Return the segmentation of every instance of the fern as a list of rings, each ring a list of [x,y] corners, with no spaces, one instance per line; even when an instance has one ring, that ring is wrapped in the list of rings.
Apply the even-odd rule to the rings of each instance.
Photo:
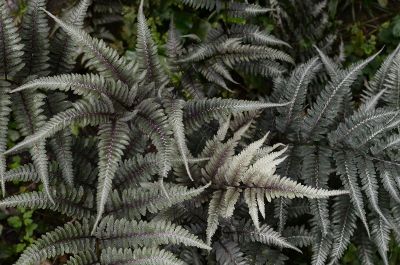
[[[0,200],[0,207],[10,208],[19,207],[58,212],[67,223],[42,236],[23,252],[16,264],[37,264],[63,256],[68,258],[67,264],[280,264],[294,262],[312,252],[311,264],[339,264],[350,244],[355,245],[364,263],[374,264],[376,251],[387,264],[391,236],[398,241],[400,233],[398,204],[400,197],[398,159],[398,112],[399,48],[388,57],[371,81],[371,89],[358,88],[357,78],[376,55],[343,69],[339,60],[332,59],[325,54],[330,46],[305,51],[295,59],[287,51],[291,46],[283,40],[290,40],[282,30],[294,27],[298,15],[308,11],[309,33],[300,25],[296,38],[320,39],[326,26],[325,1],[307,6],[307,2],[271,1],[272,7],[262,7],[257,4],[219,0],[181,1],[205,13],[214,12],[226,24],[208,29],[204,38],[184,39],[171,21],[165,52],[167,63],[163,63],[144,14],[144,1],[138,5],[136,56],[121,55],[104,41],[88,34],[84,25],[85,13],[114,12],[116,4],[83,0],[57,18],[45,10],[45,1],[29,1],[21,25],[15,24],[6,4],[0,2],[0,71],[4,77],[0,84],[0,173],[3,183],[15,181],[42,183],[44,187],[12,195]],[[254,75],[263,75],[270,96],[249,94],[250,100],[231,98]],[[282,22],[277,31],[282,40],[252,23],[251,17],[266,12]],[[25,138],[7,148],[8,120],[15,119],[17,131]],[[31,156],[23,155],[23,166],[7,171],[7,155],[26,152]],[[285,16],[286,5],[299,13],[292,17]],[[353,86],[362,91],[362,99],[352,96]],[[47,18],[57,22],[50,35]]]
[[[128,143],[128,127],[124,122],[114,120],[100,126],[99,131],[99,166],[98,164],[99,172],[99,176],[97,198],[98,215],[96,221],[96,226],[100,219],[104,211],[104,206],[112,187],[112,181],[117,170],[118,164],[122,158],[123,152]]]

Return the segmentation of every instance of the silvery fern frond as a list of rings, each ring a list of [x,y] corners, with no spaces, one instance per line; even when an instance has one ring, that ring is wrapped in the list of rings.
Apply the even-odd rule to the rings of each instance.
[[[292,73],[289,79],[287,80],[288,84],[283,90],[277,90],[276,93],[280,95],[275,95],[274,94],[275,98],[279,98],[281,102],[290,102],[287,108],[281,108],[277,110],[283,114],[279,117],[278,124],[278,128],[283,131],[284,131],[293,123],[299,122],[304,108],[308,86],[312,81],[315,77],[316,74],[319,69],[320,65],[318,58],[311,58],[308,62],[297,67]]]
[[[171,206],[191,199],[198,196],[201,193],[209,186],[209,184],[196,189],[187,189],[186,187],[177,185],[165,184],[165,188],[168,194],[173,194],[173,196],[168,199],[165,195],[163,190],[156,183],[152,183],[146,187],[140,187],[124,189],[120,193],[118,190],[114,190],[110,197],[106,206],[105,214],[108,215],[119,216],[132,219],[140,219],[141,216],[145,216],[148,213],[156,213]]]
[[[139,262],[143,264],[154,265],[170,265],[174,264],[179,265],[184,265],[185,263],[174,256],[173,253],[164,250],[160,250],[156,248],[145,248],[132,250],[130,249],[125,249],[107,248],[102,254],[100,259],[102,264],[122,264],[135,263]]]
[[[230,2],[228,8],[227,7],[228,15],[232,17],[236,17],[245,18],[253,16],[261,15],[273,11],[271,10],[273,9],[269,8],[262,7],[256,4],[252,4],[235,2]]]
[[[69,265],[86,265],[96,263],[98,260],[98,256],[97,258],[94,252],[95,251],[83,251],[79,253],[71,256],[67,262],[66,264]]]
[[[348,198],[342,197],[335,198],[335,202],[333,207],[332,220],[333,239],[333,243],[331,255],[331,260],[330,264],[335,264],[342,256],[350,243],[350,239],[353,235],[357,226],[356,222],[357,220],[356,211],[354,211],[353,205]]]
[[[50,58],[51,72],[54,74],[64,73],[68,73],[72,71],[75,66],[75,62],[79,53],[79,50],[77,50],[77,44],[73,40],[69,38],[68,34],[63,30],[58,30],[55,35],[53,40],[50,44]],[[82,0],[79,2],[66,13],[63,19],[66,23],[76,26],[78,28],[82,28],[84,23],[88,8],[91,4],[92,0]]]
[[[102,73],[105,77],[112,77],[128,85],[132,85],[133,83],[132,77],[133,71],[133,66],[127,63],[124,57],[120,57],[115,50],[109,48],[103,40],[94,39],[87,33],[83,30],[71,24],[69,24],[59,19],[50,13],[46,11],[45,12],[53,19],[58,23],[63,30],[67,32],[70,37],[77,43],[83,46],[85,52],[88,54],[89,58],[90,64],[94,66],[98,72]]]
[[[22,71],[25,76],[41,76],[49,74],[49,47],[50,45],[48,37],[50,28],[49,29],[47,18],[44,10],[42,9],[46,7],[47,0],[34,0],[29,2],[26,13],[24,15],[21,27],[21,36],[24,46],[23,48],[24,52],[23,59],[25,63],[24,69]]]
[[[208,250],[211,248],[205,244],[194,235],[181,227],[168,222],[163,222],[159,221],[155,222],[148,222],[142,221],[138,222],[134,221],[129,221],[125,219],[120,219],[116,220],[111,217],[103,219],[95,233],[96,237],[103,239],[101,243],[103,248],[114,247],[131,247],[170,244],[168,243],[177,244],[183,244],[189,246],[193,246]]]
[[[191,6],[196,9],[202,8],[210,10],[214,9],[215,7],[221,5],[219,4],[220,0],[180,0],[185,4]]]
[[[63,226],[59,227],[55,230],[44,235],[32,245],[28,248],[24,252],[15,264],[18,265],[31,265],[39,263],[46,259],[60,255],[66,252],[72,254],[88,251],[94,251],[96,242],[95,238],[90,236],[90,224],[87,222],[71,222],[73,223],[68,223]]]
[[[342,99],[350,89],[351,84],[354,82],[357,76],[364,67],[378,55],[376,54],[359,63],[353,65],[336,76],[326,87],[321,93],[314,104],[308,112],[303,124],[303,134],[309,137],[312,135],[319,134],[323,131],[326,131],[331,122],[338,113],[340,104]]]
[[[95,230],[104,212],[106,203],[112,188],[112,183],[119,164],[122,158],[123,152],[128,144],[128,127],[126,123],[119,120],[112,120],[99,126],[99,142],[98,146],[99,150],[99,162],[98,166],[99,170],[99,176],[96,200],[97,204],[97,216],[94,228]]]
[[[31,135],[26,137],[23,141],[14,146],[5,152],[5,154],[16,152],[24,148],[32,145],[39,141],[47,138],[70,125],[74,122],[78,122],[83,125],[98,125],[108,121],[112,118],[116,118],[117,117],[108,104],[104,103],[100,101],[99,102],[87,101],[83,100],[75,103],[72,108],[58,114],[54,116],[39,130],[35,133]]]
[[[393,72],[395,69],[395,62],[398,61],[398,57],[400,48],[400,44],[385,60],[375,74],[369,84],[369,86],[365,92],[363,96],[363,102],[367,99],[372,95],[374,95],[384,89],[385,89],[388,78],[391,75],[393,78]],[[389,73],[392,72],[392,74]]]
[[[44,77],[30,81],[17,88],[11,92],[14,93],[30,89],[35,89],[58,90],[67,92],[71,90],[74,94],[86,97],[93,97],[111,101],[109,100],[114,100],[115,104],[119,104],[123,106],[129,106],[133,103],[134,95],[126,85],[119,81],[116,81],[112,79],[107,79],[100,75],[96,74],[88,74],[84,75],[74,74],[66,74],[50,77]]]
[[[0,69],[1,76],[5,79],[14,78],[24,65],[23,60],[21,57],[23,54],[23,45],[21,42],[21,38],[17,28],[14,24],[11,16],[9,8],[3,0],[0,4],[1,14],[1,18],[0,16],[2,26],[0,34],[1,42],[1,47],[0,58],[2,58],[1,62]]]
[[[142,0],[140,4],[138,15],[138,34],[136,47],[136,51],[138,59],[140,69],[145,72],[145,78],[146,82],[154,82],[158,86],[164,85],[167,80],[166,76],[163,69],[161,67],[158,57],[157,51],[157,47],[152,39],[152,37],[145,18],[143,12],[143,0]]]

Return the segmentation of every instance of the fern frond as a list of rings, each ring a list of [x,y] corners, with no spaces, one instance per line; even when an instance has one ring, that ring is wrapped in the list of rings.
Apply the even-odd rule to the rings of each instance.
[[[370,98],[371,95],[374,95],[385,88],[385,83],[387,82],[387,78],[389,73],[392,68],[393,70],[393,62],[398,59],[397,58],[399,53],[400,48],[399,44],[394,51],[388,56],[387,56],[385,60],[375,74],[369,84],[368,90],[365,91],[365,95],[362,97],[364,101],[369,98]]]
[[[393,171],[393,167],[390,165],[386,164],[383,162],[377,164],[377,168],[379,172],[380,178],[382,182],[384,188],[396,202],[400,203],[400,196],[398,184],[396,184],[396,180],[395,177],[396,173]]]
[[[62,213],[68,216],[79,218],[79,219],[92,217],[93,211],[90,206],[91,202],[85,202],[85,191],[81,186],[77,189],[61,185],[56,188],[51,189],[52,197],[57,198],[53,203],[45,192],[42,191],[38,192],[35,191],[12,196],[0,201],[0,207],[24,207],[32,209],[46,209]]]
[[[312,147],[304,147],[302,150],[303,161],[301,178],[303,179],[306,185],[318,188],[327,188],[329,176],[332,170],[331,167],[331,160],[332,152],[328,149],[324,148]],[[309,200],[310,206],[311,211],[314,216],[313,219],[320,228],[324,236],[328,233],[330,224],[329,215],[328,200],[324,199],[316,199],[314,200]]]
[[[0,65],[0,75],[5,79],[13,78],[22,68],[24,65],[22,61],[23,51],[23,45],[20,38],[18,30],[14,23],[12,19],[8,5],[4,1],[0,1],[0,19],[1,23],[0,30],[0,56],[1,60]]]
[[[237,38],[228,38],[224,42],[215,45],[211,44],[202,44],[192,51],[185,57],[178,61],[182,63],[196,63],[211,58],[214,60],[222,60],[227,66],[231,67],[237,64],[254,60],[261,60],[263,59],[285,61],[283,62],[293,63],[293,59],[288,54],[284,52],[270,47],[253,45],[243,44],[241,39]]]
[[[154,214],[162,210],[195,197],[204,191],[210,184],[196,189],[188,189],[183,186],[174,185],[165,183],[165,189],[170,196],[169,199],[165,197],[164,191],[156,184],[149,185],[149,187],[142,187],[126,189],[119,193],[120,192],[114,191],[110,196],[110,202],[106,208],[105,214],[123,217],[133,219],[137,219],[149,212]]]
[[[283,231],[282,235],[287,241],[295,246],[300,247],[305,247],[310,245],[314,242],[315,238],[314,235],[303,226],[290,226],[292,227],[288,227]]]
[[[23,51],[23,44],[22,46],[18,30],[14,24],[8,5],[3,0],[0,3],[0,76],[6,80],[10,79],[13,80],[14,76],[22,69],[24,65],[22,61]],[[11,100],[10,95],[8,95],[11,85],[11,84],[5,81],[1,81],[0,84],[0,177],[2,194],[5,195],[5,182],[6,160],[3,154],[7,147],[7,131],[9,119]]]
[[[123,105],[130,106],[133,102],[134,96],[128,87],[119,81],[115,81],[112,79],[106,79],[100,75],[94,74],[78,75],[80,74],[67,74],[50,77],[45,77],[34,80],[27,83],[11,91],[13,93],[29,89],[39,89],[54,90],[67,91],[72,90],[73,94],[81,95],[86,97],[93,96],[107,100],[112,99]]]
[[[208,245],[211,245],[211,240],[217,229],[219,224],[219,213],[221,210],[222,205],[223,207],[223,200],[222,191],[214,191],[211,198],[210,203],[209,201],[207,220],[207,226],[206,233],[207,241],[206,241]]]
[[[344,253],[350,243],[350,240],[356,228],[357,224],[356,222],[357,220],[356,212],[353,205],[348,198],[343,196],[335,198],[335,202],[333,206],[332,222],[333,224],[333,243],[331,255],[331,260],[330,264],[336,264],[340,259]]]
[[[98,165],[99,171],[99,177],[96,196],[97,210],[97,215],[93,232],[94,232],[104,212],[106,203],[112,188],[112,183],[124,150],[128,144],[129,136],[128,138],[129,130],[127,123],[117,120],[113,120],[101,125],[99,129],[99,142],[98,146],[99,150],[99,161]]]
[[[378,53],[365,60],[350,66],[347,70],[343,70],[332,79],[318,97],[314,104],[308,112],[303,125],[303,133],[308,137],[319,131],[325,131],[327,126],[329,126],[334,118],[338,113],[342,99],[350,90],[350,86],[355,80],[362,69],[378,55]]]
[[[181,38],[181,37],[175,26],[173,18],[172,17],[170,24],[170,26],[168,32],[168,37],[166,45],[166,49],[169,61],[171,61],[169,63],[172,69],[170,70],[174,70],[176,68],[180,68],[175,66],[177,66],[177,61],[179,58],[184,52],[183,44]]]
[[[371,152],[375,155],[380,154],[386,151],[395,150],[397,150],[396,149],[400,143],[400,135],[398,134],[391,134],[388,136],[383,137],[383,139],[379,139],[373,147],[371,147]]]
[[[33,164],[25,164],[27,165],[22,165],[14,169],[5,172],[4,180],[7,182],[18,181],[29,182],[27,181],[38,182],[40,181],[40,179]]]
[[[67,265],[89,265],[98,264],[95,262],[98,262],[98,259],[96,255],[93,251],[83,251],[76,254],[71,257],[70,258],[66,264]]]
[[[22,20],[21,29],[21,37],[24,45],[23,50],[24,51],[23,58],[25,65],[22,73],[26,76],[34,75],[35,76],[47,75],[49,72],[48,68],[49,54],[49,28],[46,16],[43,10],[46,6],[47,0],[33,0],[28,2],[27,9]]]
[[[278,232],[282,233],[282,231],[283,231],[287,221],[289,213],[288,204],[292,202],[290,200],[286,198],[280,197],[275,200],[274,215],[274,216],[278,221]],[[262,213],[261,210],[260,206],[259,206],[261,214],[263,215],[263,211]],[[265,218],[264,215],[263,218]],[[257,196],[260,197],[262,196]]]
[[[203,9],[211,10],[215,8],[218,0],[179,0],[181,1],[185,4],[190,6],[196,9],[205,8]]]
[[[70,254],[74,254],[85,251],[95,251],[95,238],[90,236],[90,225],[86,222],[78,223],[80,222],[71,222],[57,228],[53,231],[49,232],[44,235],[32,245],[25,250],[15,264],[16,265],[34,265],[40,263],[46,259],[58,256],[66,253]]]
[[[145,79],[148,83],[155,82],[156,86],[159,86],[163,84],[167,81],[167,77],[164,71],[161,67],[157,52],[157,47],[154,42],[151,35],[146,19],[143,13],[143,0],[142,0],[140,4],[138,13],[137,18],[137,41],[136,48],[137,56],[139,64],[139,68],[146,73]]]
[[[289,80],[286,86],[282,91],[277,92],[282,94],[278,97],[280,97],[281,101],[290,102],[287,108],[277,109],[283,114],[279,118],[277,122],[277,126],[283,131],[285,131],[287,127],[293,123],[293,125],[298,124],[302,116],[306,98],[307,90],[310,83],[315,77],[316,74],[320,67],[318,58],[312,58],[307,62],[299,66],[293,71]]]
[[[188,157],[190,153],[186,144],[186,140],[184,128],[183,117],[183,113],[184,101],[171,99],[166,102],[169,122],[171,124],[174,137],[184,164],[187,173],[189,178],[193,180],[189,167],[188,162]]]
[[[120,264],[120,265],[127,264],[125,265],[132,264],[161,265],[184,265],[187,264],[178,259],[170,252],[164,250],[160,250],[156,248],[151,248],[133,249],[124,249],[108,248],[101,253],[101,264],[107,265]]]
[[[44,125],[46,117],[43,113],[44,98],[43,94],[28,91],[15,94],[12,98],[14,104],[11,105],[17,124],[17,126],[22,135],[29,137],[30,135],[38,132]],[[40,139],[30,145],[30,153],[38,174],[44,185],[44,188],[52,201],[50,190],[49,192],[48,167],[48,158],[46,152],[45,143],[43,139]],[[7,151],[3,153],[6,155]]]
[[[185,127],[189,130],[194,130],[202,126],[204,122],[209,122],[212,120],[218,120],[222,119],[228,115],[246,111],[263,110],[261,109],[285,106],[289,103],[268,103],[253,101],[239,100],[229,99],[213,98],[211,99],[193,100],[187,101],[184,110],[184,119]]]
[[[400,121],[400,117],[397,112],[397,115],[395,115],[388,120],[377,124],[374,126],[367,127],[362,131],[361,131],[359,136],[355,137],[355,139],[350,139],[349,144],[354,148],[361,150],[366,150],[370,149],[370,146],[374,147],[374,144],[380,141],[382,136],[383,136],[388,132],[393,130],[397,128]]]
[[[222,240],[215,242],[213,245],[213,249],[215,249],[216,261],[217,259],[218,264],[223,265],[235,264],[238,265],[248,265],[249,263],[244,254],[241,250],[239,245],[236,242],[228,240]]]
[[[51,195],[49,180],[48,163],[48,159],[46,151],[46,143],[42,140],[33,144],[33,145],[30,149],[30,153],[32,157],[33,163],[44,186],[44,189],[47,195],[48,195],[51,202],[54,203],[54,201]]]
[[[112,77],[122,82],[127,85],[131,85],[134,83],[132,79],[133,72],[131,67],[122,56],[121,58],[116,51],[106,45],[104,41],[93,38],[87,33],[73,25],[64,22],[59,19],[50,13],[46,11],[45,12],[60,25],[61,28],[66,31],[71,38],[78,44],[83,46],[85,52],[88,53],[89,59],[91,65],[95,66],[96,70],[101,73],[106,77]]]
[[[342,182],[344,186],[350,193],[350,199],[355,208],[357,212],[359,217],[362,221],[369,236],[369,230],[366,219],[366,213],[364,207],[364,203],[363,198],[361,193],[361,189],[358,184],[357,175],[357,169],[356,164],[355,157],[354,153],[348,152],[343,153],[336,153],[334,156],[336,161],[337,171],[340,175]]]
[[[374,259],[374,255],[376,251],[376,248],[368,237],[364,232],[360,231],[359,232],[361,233],[356,233],[357,235],[356,240],[359,260],[360,260],[362,264],[367,265],[374,265],[375,263]]]
[[[242,38],[246,42],[257,45],[280,45],[289,47],[291,46],[287,43],[266,32],[261,30],[258,26],[250,24],[233,24],[229,31],[229,36],[235,38]]]
[[[172,133],[169,125],[167,116],[161,106],[152,99],[150,99],[142,102],[138,107],[139,111],[135,120],[140,130],[144,133],[151,138],[159,153],[159,157],[160,161],[159,165],[160,175],[163,179],[166,177],[170,169],[171,165],[169,158],[169,153],[171,150],[171,137]]]
[[[400,65],[400,59],[398,53],[394,61],[393,59],[392,65],[389,69],[389,71],[385,79],[384,88],[385,91],[382,98],[386,103],[387,101],[387,105],[391,106],[397,109],[397,111],[400,107],[400,97],[399,93],[400,89],[400,73],[398,69]]]
[[[329,190],[319,189],[303,185],[286,177],[280,177],[276,175],[268,175],[261,172],[253,171],[253,168],[250,168],[247,173],[243,181],[246,185],[250,185],[249,189],[260,189],[264,191],[265,196],[269,202],[274,198],[283,197],[292,199],[297,197],[300,198],[306,197],[311,199],[324,198],[341,195],[348,194],[349,192],[345,190]]]
[[[324,54],[324,52],[319,49],[316,46],[315,48],[318,53],[320,58],[323,63],[325,68],[331,79],[333,79],[340,73],[340,69],[339,65],[330,58]]]
[[[77,44],[71,39],[65,31],[60,30],[56,32],[53,40],[50,44],[50,57],[51,69],[52,73],[56,74],[63,73],[68,73],[72,71],[75,65],[75,62],[79,52],[77,48]],[[85,17],[88,9],[91,4],[92,0],[80,0],[74,7],[70,9],[64,17],[65,22],[79,28],[83,27]]]
[[[378,251],[381,257],[384,264],[389,264],[388,261],[387,253],[389,249],[388,245],[390,240],[390,227],[382,218],[379,217],[371,219],[371,235],[374,242],[378,249]]]
[[[265,8],[260,6],[256,4],[252,4],[235,2],[230,2],[228,8],[227,7],[228,16],[234,17],[238,17],[243,18],[255,16],[267,13],[272,11],[273,9],[269,8]]]
[[[57,132],[65,128],[75,122],[83,126],[90,124],[91,125],[96,125],[101,124],[107,122],[111,118],[115,118],[116,116],[113,111],[108,104],[101,102],[93,102],[81,100],[74,104],[73,108],[67,110],[54,116],[47,122],[36,132],[28,136],[21,142],[17,144],[5,152],[5,154],[8,154],[16,152],[24,148],[31,146],[37,142],[47,138],[51,136]]]
[[[299,249],[295,247],[291,244],[287,242],[288,241],[277,232],[267,225],[262,225],[259,229],[255,230],[252,232],[248,232],[248,236],[251,238],[247,239],[252,242],[259,242],[264,244],[278,246],[276,247],[289,248],[295,250],[301,253]]]
[[[329,254],[331,251],[332,243],[332,239],[330,234],[323,236],[322,233],[317,233],[317,237],[314,244],[313,245],[312,249],[313,253],[312,258],[312,265],[325,265]]]
[[[151,177],[159,172],[157,165],[159,162],[159,157],[155,154],[149,153],[144,156],[141,155],[137,155],[120,163],[115,176],[114,185],[116,189],[124,188],[134,186],[139,186],[140,183],[147,182],[151,179]]]
[[[62,177],[64,178],[65,182],[72,186],[74,181],[73,155],[71,149],[72,141],[72,137],[71,132],[67,130],[62,131],[55,134],[53,139],[50,141],[52,149],[56,156],[58,162],[59,162],[62,173]]]
[[[207,142],[205,147],[199,157],[210,157],[209,161],[206,164],[202,170],[202,175],[209,181],[213,180],[217,174],[220,167],[222,165],[231,157],[234,155],[234,151],[240,139],[248,128],[250,124],[247,124],[242,127],[238,129],[238,131],[234,134],[232,138],[225,143],[221,144],[221,140],[218,139],[221,137],[218,133],[215,137]]]
[[[223,166],[219,168],[217,174],[216,179],[226,183],[229,185],[239,185],[239,183],[243,178],[245,173],[253,158],[264,143],[267,138],[269,133],[267,133],[264,137],[250,144],[243,150],[237,155],[227,161]]]
[[[376,178],[376,171],[374,163],[369,159],[365,157],[356,157],[356,162],[359,169],[360,178],[363,185],[362,188],[367,196],[369,200],[370,204],[374,210],[385,222],[389,223],[389,222],[384,215],[381,210],[379,206],[378,197],[378,182]]]
[[[6,159],[3,153],[7,150],[7,135],[8,131],[9,115],[11,111],[10,104],[11,106],[11,96],[7,93],[10,88],[10,84],[5,81],[0,81],[0,172],[1,190],[3,195],[6,193],[5,190],[6,175],[5,174],[7,168]],[[1,59],[1,53],[0,56]]]
[[[366,111],[362,110],[358,111],[346,119],[338,125],[337,129],[329,134],[329,140],[334,144],[336,144],[344,141],[350,143],[355,140],[351,139],[364,138],[363,134],[368,128],[375,127],[394,118],[397,114],[397,112],[391,110],[383,109],[379,109],[375,110],[370,110]]]
[[[128,221],[124,219],[115,220],[113,217],[108,217],[103,219],[100,223],[96,232],[96,236],[102,240],[101,245],[106,248],[109,247],[122,247],[124,248],[142,246],[151,246],[167,244],[182,244],[186,246],[192,246],[208,250],[211,249],[195,236],[190,233],[181,227],[168,222],[146,222],[142,221],[138,222],[134,221]]]

